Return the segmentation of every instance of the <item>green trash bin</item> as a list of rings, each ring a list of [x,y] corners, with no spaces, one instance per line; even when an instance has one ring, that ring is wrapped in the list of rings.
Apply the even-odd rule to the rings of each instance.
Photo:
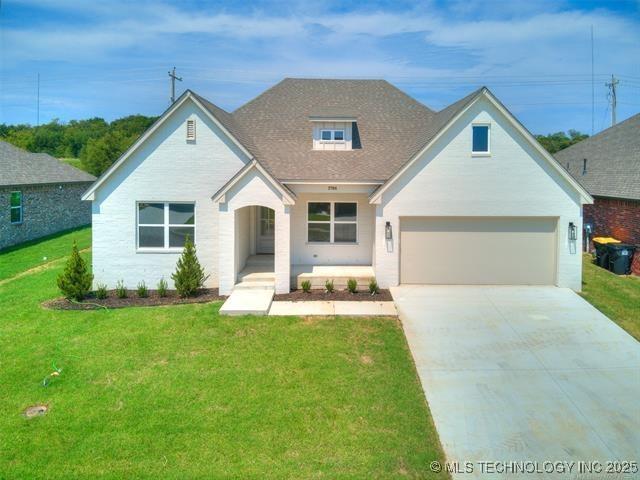
[[[624,244],[621,243],[617,244],[609,244],[606,246],[609,265],[609,270],[618,275],[625,275],[630,274],[633,255],[636,248],[634,245]]]
[[[614,244],[620,244],[620,241],[611,237],[596,237],[592,239],[596,252],[596,264],[601,267],[606,269],[610,269],[609,260],[609,254],[607,249],[607,245]]]

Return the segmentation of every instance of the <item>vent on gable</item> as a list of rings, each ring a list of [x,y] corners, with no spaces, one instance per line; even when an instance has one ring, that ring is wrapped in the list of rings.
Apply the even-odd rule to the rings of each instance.
[[[196,127],[195,120],[187,120],[187,130],[186,137],[187,141],[192,141],[196,139]]]

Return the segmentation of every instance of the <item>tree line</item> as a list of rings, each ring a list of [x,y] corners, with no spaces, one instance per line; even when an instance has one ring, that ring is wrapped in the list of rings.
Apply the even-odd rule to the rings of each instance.
[[[108,122],[101,118],[95,118],[84,120],[72,120],[67,123],[63,123],[56,119],[46,124],[37,127],[29,125],[12,125],[0,124],[0,139],[31,152],[44,152],[58,158],[79,158],[83,169],[95,175],[101,175],[158,117],[149,117],[141,115],[132,115]]]
[[[80,158],[83,169],[97,176],[101,174],[127,150],[133,143],[157,118],[140,115],[132,115],[108,122],[101,118],[95,118],[84,120],[72,120],[65,124],[56,119],[46,124],[36,127],[29,125],[12,125],[0,124],[0,139],[31,152],[44,152],[58,158]],[[537,140],[552,154],[588,137],[589,136],[574,129],[567,132],[558,132],[546,135],[536,135]]]

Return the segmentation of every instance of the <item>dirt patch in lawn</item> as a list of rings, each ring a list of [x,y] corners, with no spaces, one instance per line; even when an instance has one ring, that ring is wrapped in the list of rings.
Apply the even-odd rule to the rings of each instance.
[[[109,291],[106,299],[96,299],[94,293],[81,302],[71,301],[65,298],[58,298],[44,302],[42,304],[44,308],[63,310],[91,310],[107,308],[109,309],[142,306],[156,306],[197,303],[204,303],[224,300],[226,297],[219,295],[217,287],[213,289],[202,289],[196,297],[183,298],[179,297],[176,291],[168,291],[166,297],[160,297],[155,290],[150,290],[147,297],[142,298],[138,297],[135,290],[127,290],[127,298],[118,298],[114,290]]]
[[[379,290],[379,293],[372,295],[367,291],[359,291],[355,293],[351,293],[346,290],[335,291],[330,293],[323,290],[317,289],[307,293],[302,290],[294,290],[286,294],[276,294],[273,301],[362,301],[391,301],[393,300],[389,290],[383,289]]]

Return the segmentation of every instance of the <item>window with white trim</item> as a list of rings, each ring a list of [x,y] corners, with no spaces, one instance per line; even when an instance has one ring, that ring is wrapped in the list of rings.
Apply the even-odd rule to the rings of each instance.
[[[308,202],[307,231],[308,232],[307,239],[309,243],[357,243],[357,202]]]
[[[345,141],[345,129],[322,129],[320,132],[320,137],[321,141],[334,141],[341,142]]]
[[[472,154],[489,154],[490,150],[490,124],[473,124],[472,127]]]
[[[182,249],[188,236],[195,244],[195,204],[182,202],[137,202],[137,211],[138,249],[143,250],[149,249],[154,250],[163,250]]]
[[[186,137],[187,141],[194,141],[196,138],[196,124],[195,120],[191,119],[187,121],[187,128]]]
[[[10,195],[10,222],[13,224],[19,224],[23,222],[22,191],[13,191]]]

